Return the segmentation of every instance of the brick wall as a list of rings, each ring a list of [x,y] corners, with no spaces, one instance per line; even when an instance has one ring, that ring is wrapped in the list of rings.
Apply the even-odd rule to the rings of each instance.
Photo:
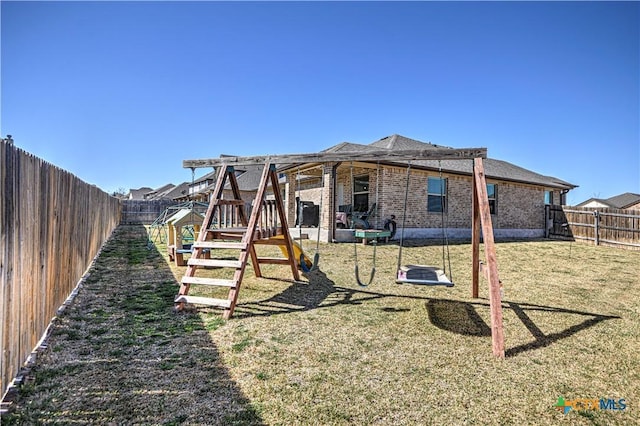
[[[428,177],[439,177],[439,173],[412,169],[409,181],[405,226],[409,228],[442,228],[442,214],[438,212],[427,212],[427,183]],[[443,178],[448,178],[448,214],[444,216],[448,227],[470,227],[471,221],[471,177],[461,177],[443,174]],[[382,180],[384,184],[382,203],[382,212],[384,217],[394,214],[399,225],[402,225],[406,184],[406,169],[388,168],[384,171]]]
[[[544,188],[527,185],[491,180],[486,183],[497,184],[497,197],[496,214],[492,215],[493,228],[516,229],[544,229]],[[427,177],[439,177],[439,173],[413,170],[410,177],[406,224],[407,228],[438,228],[442,226],[442,214],[427,212]],[[448,191],[447,195],[448,209],[445,219],[449,228],[470,228],[472,211],[472,181],[470,176],[462,176],[443,173],[442,177],[448,179]],[[382,207],[384,214],[395,214],[399,224],[401,223],[406,181],[406,170],[387,168],[383,175],[384,188],[383,192]],[[559,192],[553,197],[560,197]]]
[[[344,164],[337,169],[336,187],[343,185],[343,199],[335,201],[335,209],[340,204],[352,204],[352,176],[368,174],[370,187],[369,198],[369,206],[376,202],[377,190],[378,216],[371,219],[372,225],[378,228],[391,214],[395,215],[398,226],[402,225],[407,172],[406,168],[392,167],[381,167],[379,173],[380,183],[377,182],[378,172],[375,168],[354,167],[352,173],[350,165]],[[491,216],[494,229],[536,231],[523,234],[532,236],[544,229],[544,187],[493,180],[489,179],[487,183],[497,184],[497,213]],[[439,172],[412,169],[410,174],[405,224],[406,228],[442,228],[442,216],[439,212],[427,213],[427,177],[440,177]],[[465,176],[443,173],[442,177],[448,179],[448,191],[447,195],[448,211],[445,217],[448,228],[471,229],[472,187],[471,176]],[[311,201],[319,205],[321,196],[320,178],[300,184],[300,188],[295,188],[293,197],[299,196],[304,201]],[[329,180],[329,172],[325,167],[325,205],[323,209],[329,214],[327,203]],[[288,204],[290,223],[295,223],[295,204],[292,199]],[[560,199],[560,191],[554,191],[554,199]],[[296,177],[294,172],[288,177]],[[326,220],[322,224],[326,228]]]
[[[545,224],[544,215],[544,189],[529,185],[492,182],[490,183],[497,183],[497,214],[492,217],[494,224],[494,228],[519,229],[533,229],[544,228]],[[558,195],[554,194],[554,198]]]

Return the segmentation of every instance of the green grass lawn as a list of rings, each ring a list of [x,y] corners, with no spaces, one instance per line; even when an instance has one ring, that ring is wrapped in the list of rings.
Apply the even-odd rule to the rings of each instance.
[[[354,279],[352,244],[321,244],[320,271],[307,274],[301,283],[292,282],[287,266],[263,265],[264,278],[255,278],[251,267],[247,270],[233,319],[223,322],[217,309],[201,308],[175,314],[171,304],[184,269],[167,263],[164,245],[147,251],[142,228],[121,227],[107,246],[73,305],[57,321],[48,345],[34,369],[34,380],[24,388],[13,415],[2,418],[9,424],[53,423],[142,424],[367,424],[639,424],[640,391],[640,252],[555,241],[503,242],[497,244],[498,267],[504,286],[503,308],[506,360],[495,359],[491,352],[487,281],[481,280],[480,299],[471,299],[471,247],[469,243],[451,244],[450,250],[454,288],[401,285],[394,284],[398,246],[392,243],[377,247],[376,276],[370,287],[360,288]],[[572,410],[565,415],[554,407],[560,396],[567,399],[625,399],[626,410]],[[433,242],[413,241],[403,249],[403,263],[441,264],[441,247]],[[373,247],[357,245],[361,274],[366,276],[372,264]],[[303,242],[308,254],[314,255],[315,241]],[[191,295],[214,295],[193,285]],[[205,271],[205,275],[220,276],[221,270]]]

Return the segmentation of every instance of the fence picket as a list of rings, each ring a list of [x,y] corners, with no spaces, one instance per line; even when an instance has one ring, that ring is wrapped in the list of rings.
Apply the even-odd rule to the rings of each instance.
[[[74,288],[93,258],[119,222],[121,208],[119,200],[82,181],[68,172],[54,166],[2,140],[0,144],[0,396],[3,395],[61,305]]]
[[[547,214],[549,237],[554,238],[567,238],[590,241],[597,245],[603,243],[609,245],[632,248],[640,248],[640,211],[626,209],[573,207],[566,206],[550,205],[547,209]]]

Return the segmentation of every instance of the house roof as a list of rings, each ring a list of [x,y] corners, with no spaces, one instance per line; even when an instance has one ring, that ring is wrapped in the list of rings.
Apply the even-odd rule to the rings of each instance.
[[[195,217],[202,220],[204,216],[200,213],[192,209],[187,208],[183,208],[166,220],[166,223],[173,225],[178,225],[184,223],[192,223]]]
[[[235,166],[235,173],[238,186],[240,191],[254,191],[258,188],[262,174],[263,166],[261,165],[248,165],[243,166]],[[217,178],[217,170],[213,170],[212,172],[206,174],[199,178],[195,179],[194,183],[201,183],[209,180],[213,182],[206,187],[196,192],[197,193],[203,193],[210,192],[215,186],[215,182]],[[236,156],[221,153],[220,158],[229,157],[234,157]],[[225,189],[231,189],[228,181],[225,186]]]
[[[258,189],[262,175],[263,167],[262,165],[250,165],[248,166],[235,167],[236,180],[240,191],[254,191]],[[216,181],[215,171],[206,176],[212,175],[208,178],[214,180],[214,182],[210,184],[206,187],[196,192],[197,193],[206,193],[211,191],[215,188],[215,179]],[[229,182],[225,183],[225,189],[231,189]],[[200,182],[204,181],[204,177],[199,180]]]
[[[153,189],[149,187],[142,187],[138,189],[130,189],[129,192],[129,199],[143,199],[144,195],[149,192],[153,191]]]
[[[240,169],[236,169],[237,172],[241,172],[241,174],[236,174],[238,186],[241,191],[250,191],[257,190],[259,186],[262,175],[263,169],[262,164],[257,166],[244,166]],[[230,188],[228,183],[225,188]]]
[[[624,209],[634,205],[640,203],[640,194],[632,193],[629,192],[621,194],[605,199],[595,198],[591,198],[581,203],[577,204],[577,207],[585,206],[593,202],[596,202],[608,207],[620,209]]]
[[[537,185],[558,189],[572,189],[578,186],[551,176],[545,176],[502,160],[488,158],[484,160],[485,176],[489,179],[504,180]],[[383,138],[367,145],[349,142],[343,142],[321,151],[328,153],[352,153],[378,151],[385,149],[392,151],[397,150],[414,150],[454,148],[423,142],[400,135],[395,134]],[[472,174],[473,161],[461,160],[422,160],[412,162],[411,167],[429,170],[440,170],[444,172],[468,175]],[[241,191],[252,191],[258,189],[262,171],[263,165],[236,167],[238,185]],[[289,169],[295,166],[291,164],[282,164],[277,169],[281,171]],[[398,164],[405,168],[408,162],[384,162],[388,164]],[[210,185],[203,191],[209,191],[214,185]]]
[[[560,189],[572,189],[578,186],[554,177],[542,175],[505,161],[488,158],[484,160],[485,176],[489,178],[535,184]],[[382,149],[397,150],[406,150],[435,148],[440,149],[449,147],[423,142],[395,134],[366,145],[346,142],[332,146],[322,152],[364,152]],[[473,161],[460,160],[420,160],[411,163],[412,167],[416,167],[424,169],[437,170],[441,168],[443,172],[463,174],[472,174]]]
[[[214,170],[194,180],[194,183],[199,183],[203,182],[207,180],[214,180],[215,182],[216,176],[216,171]]]
[[[410,150],[418,148],[420,149],[435,148],[451,148],[445,146],[433,144],[430,142],[425,143],[417,140],[394,134],[395,135],[388,136],[368,145],[378,148],[393,150]]]
[[[613,197],[608,198],[607,201],[618,208],[623,209],[636,204],[640,202],[640,194],[632,193],[627,192]]]
[[[175,186],[176,185],[170,183],[165,185],[154,190],[149,191],[148,193],[144,194],[145,199],[150,200],[166,198],[166,194],[170,192]]]
[[[184,197],[189,195],[188,190],[190,184],[187,182],[183,182],[175,187],[165,194],[165,197],[174,200],[180,198],[184,198]]]

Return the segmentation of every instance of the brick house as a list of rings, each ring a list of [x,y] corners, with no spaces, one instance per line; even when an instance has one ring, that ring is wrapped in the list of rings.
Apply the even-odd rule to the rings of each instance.
[[[364,212],[376,205],[369,220],[372,227],[380,229],[385,219],[395,215],[398,228],[405,222],[404,238],[440,238],[444,221],[449,238],[471,238],[472,160],[420,160],[410,164],[406,217],[404,213],[405,188],[407,188],[407,163],[393,162],[366,163],[362,162],[320,163],[277,167],[284,180],[283,191],[288,213],[288,223],[292,228],[296,222],[296,197],[305,203],[318,205],[322,241],[341,241],[343,232],[336,225],[335,218],[338,211]],[[504,161],[488,158],[484,162],[495,238],[528,238],[545,237],[545,204],[565,204],[566,193],[577,186],[550,176],[545,176]],[[408,150],[446,147],[422,142],[398,135],[391,135],[367,145],[343,142],[322,152],[347,153],[387,150]]]

